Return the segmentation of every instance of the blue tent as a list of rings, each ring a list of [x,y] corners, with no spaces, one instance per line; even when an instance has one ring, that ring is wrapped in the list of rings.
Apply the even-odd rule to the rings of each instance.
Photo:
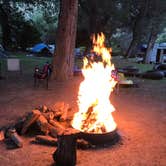
[[[42,52],[43,49],[48,49],[46,50],[50,51],[48,46],[47,45],[43,43],[38,43],[40,44],[37,44],[33,47],[31,51],[34,53],[38,53]]]

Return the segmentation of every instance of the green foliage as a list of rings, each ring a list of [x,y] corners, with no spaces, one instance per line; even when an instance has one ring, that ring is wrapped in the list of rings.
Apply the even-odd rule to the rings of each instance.
[[[29,22],[26,22],[22,23],[22,29],[20,31],[19,35],[17,35],[16,40],[18,41],[18,45],[24,50],[28,47],[30,47],[35,44],[39,42],[40,40],[40,34],[38,30],[36,29],[34,25]]]
[[[157,42],[160,43],[166,42],[166,28],[165,28],[162,33],[158,35],[158,37]]]
[[[52,59],[53,58],[39,57],[29,57],[25,56],[25,54],[18,53],[14,53],[14,57],[16,57],[20,59],[20,61],[22,68],[23,75],[30,74],[32,77],[34,70],[35,66],[38,65],[40,67],[42,67],[44,63],[48,61],[50,64]],[[7,70],[7,63],[6,59],[0,59],[1,68],[1,72],[0,74],[2,74],[2,76],[5,76],[7,71],[6,68]]]
[[[2,29],[0,25],[0,43],[2,43]]]
[[[40,41],[40,35],[38,31],[35,27],[32,22],[25,20],[25,18],[22,13],[16,10],[14,11],[13,9],[11,20],[10,18],[10,22],[12,26],[12,30],[13,46],[14,47],[18,48],[19,47],[24,50],[25,50],[25,48],[29,47],[36,43]]]
[[[2,24],[6,26],[8,29],[10,33],[5,33],[5,29],[7,28],[3,28],[2,33],[1,35],[0,33],[0,38],[4,36],[8,39],[8,43],[4,42],[5,40],[2,41],[2,44],[7,46],[6,49],[9,45],[12,48],[16,48],[20,47],[23,49],[28,46],[32,45],[42,39],[44,40],[48,38],[48,36],[52,36],[50,35],[51,33],[54,37],[54,41],[55,41],[55,32],[57,25],[58,18],[59,4],[59,0],[49,0],[51,1],[43,0],[32,0],[34,1],[28,0],[12,0],[4,1],[6,0],[1,0],[0,3],[1,9],[4,9],[3,12],[5,11],[5,16],[6,14],[7,19],[0,19],[0,25]],[[2,14],[2,10],[0,10],[0,15]],[[35,18],[34,15],[38,15]]]
[[[41,39],[42,41],[46,41],[48,43],[52,43],[53,40],[55,43],[55,35],[58,22],[58,15],[50,16],[46,13],[39,10],[40,11],[36,11],[32,16],[32,21],[33,21],[35,26],[40,33],[41,35]]]

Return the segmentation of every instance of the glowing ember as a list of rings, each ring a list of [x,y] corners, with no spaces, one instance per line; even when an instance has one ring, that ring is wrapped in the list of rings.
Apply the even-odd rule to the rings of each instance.
[[[80,85],[78,95],[78,103],[79,111],[75,114],[72,122],[72,126],[77,129],[84,132],[91,133],[99,133],[110,132],[116,129],[116,124],[111,114],[115,109],[111,103],[109,98],[112,91],[116,84],[116,81],[111,77],[111,73],[113,69],[114,71],[114,66],[111,62],[111,54],[110,56],[111,49],[109,49],[104,46],[104,42],[105,38],[103,33],[97,35],[97,37],[93,36],[93,49],[94,55],[88,58],[84,57],[84,63],[82,71],[84,78]]]

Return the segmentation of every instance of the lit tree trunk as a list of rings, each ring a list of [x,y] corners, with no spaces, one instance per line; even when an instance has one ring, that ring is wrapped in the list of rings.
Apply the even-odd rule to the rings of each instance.
[[[133,38],[126,53],[126,57],[129,58],[130,57],[134,57],[135,56],[138,43],[137,44],[138,40]]]
[[[152,52],[151,51],[154,46],[158,34],[162,29],[161,23],[163,18],[164,18],[164,16],[160,14],[163,6],[164,6],[164,4],[158,5],[161,4],[157,1],[159,0],[153,0],[152,3],[152,10],[151,8],[152,15],[151,13],[152,17],[150,21],[149,19],[149,24],[151,24],[150,34],[148,39],[148,43],[146,53],[144,60],[145,63],[150,63],[150,57]],[[164,9],[165,11],[165,8]]]
[[[141,36],[142,30],[141,32],[142,26],[142,20],[140,16],[139,15],[135,22],[133,29],[133,35],[132,40],[128,48],[125,56],[128,58],[131,57],[135,56],[136,51],[139,41],[140,43]]]
[[[145,28],[145,24],[144,20],[147,14],[149,5],[149,0],[145,0],[145,1],[142,0],[141,4],[141,8],[140,11],[135,20],[135,22],[133,26],[133,38],[130,44],[125,56],[128,58],[131,57],[135,56],[136,54],[137,47],[141,40],[143,32],[144,32]]]
[[[64,81],[69,79],[73,74],[74,56],[75,41],[76,35],[77,14],[78,12],[78,0],[61,0],[60,3],[60,10],[58,27],[56,45],[56,51],[53,60],[53,71],[52,78],[60,81]]]
[[[145,57],[144,62],[146,63],[150,63],[150,60],[151,50],[153,47],[157,38],[157,29],[152,27],[148,42],[148,44]]]

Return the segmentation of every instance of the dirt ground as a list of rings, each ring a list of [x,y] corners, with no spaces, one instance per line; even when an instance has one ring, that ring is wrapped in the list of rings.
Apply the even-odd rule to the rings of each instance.
[[[77,166],[153,166],[166,166],[166,79],[161,81],[153,80],[145,80],[137,78],[134,80],[139,84],[139,88],[121,88],[118,94],[113,93],[110,98],[116,110],[113,114],[115,120],[118,126],[118,130],[123,140],[111,147],[97,149],[77,150]],[[12,76],[7,79],[0,80],[0,127],[16,121],[20,117],[40,105],[44,105],[49,106],[58,101],[64,101],[70,104],[73,109],[72,113],[78,109],[76,103],[79,84],[82,78],[76,77],[65,83],[53,81],[49,82],[49,89],[47,90],[42,86],[35,89],[33,86],[33,81],[32,76],[21,76]],[[32,143],[34,137],[21,136],[24,142],[23,148],[21,148],[10,150],[6,148],[6,144],[4,142],[0,142],[0,166],[50,166],[53,162],[52,155],[56,148],[52,146],[37,145]]]

